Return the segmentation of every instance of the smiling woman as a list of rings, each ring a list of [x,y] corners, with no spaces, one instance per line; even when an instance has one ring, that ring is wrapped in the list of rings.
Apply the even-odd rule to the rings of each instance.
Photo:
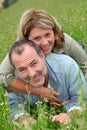
[[[51,29],[46,30],[46,29],[39,28],[35,27],[37,28],[33,28],[30,32],[29,38],[27,38],[35,42],[36,44],[37,42],[37,46],[38,44],[41,48],[44,54],[47,54],[51,52],[53,48],[55,40],[55,38],[53,30]]]

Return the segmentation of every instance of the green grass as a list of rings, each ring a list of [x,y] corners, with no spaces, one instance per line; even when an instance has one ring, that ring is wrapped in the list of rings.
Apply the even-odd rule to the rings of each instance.
[[[79,42],[81,41],[83,42],[85,46],[85,50],[87,51],[87,28],[87,0],[60,0],[62,1],[56,0],[18,0],[17,2],[8,8],[6,9],[0,9],[0,63],[8,52],[10,47],[16,39],[17,37],[17,32],[20,18],[23,13],[28,9],[35,8],[39,8],[47,10],[50,13],[55,17],[60,24],[64,30],[66,32]],[[39,126],[39,123],[31,129],[35,130],[33,129],[37,130],[36,127],[38,130],[53,130],[57,130],[56,126],[58,125],[58,130],[86,130],[87,128],[87,116],[86,112],[83,113],[78,116],[81,118],[75,118],[75,116],[72,117],[74,121],[67,126],[61,126],[58,124],[55,125],[53,122],[52,125],[49,125],[50,121],[47,119],[48,115],[44,115],[46,116],[41,119],[43,125],[45,126]],[[0,130],[6,130],[8,129],[13,130],[13,126],[12,122],[8,122],[9,118],[9,109],[6,97],[5,96],[5,91],[1,86],[0,91]],[[44,124],[43,121],[45,120],[49,123],[48,124]],[[40,110],[42,111],[44,107],[42,105]],[[49,126],[51,128],[49,129],[48,126]],[[38,117],[40,116],[39,114]],[[38,127],[37,126],[38,124]]]

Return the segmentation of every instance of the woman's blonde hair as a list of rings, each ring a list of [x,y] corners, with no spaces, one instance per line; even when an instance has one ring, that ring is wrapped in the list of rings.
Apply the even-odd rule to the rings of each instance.
[[[21,40],[25,38],[28,39],[31,29],[35,28],[36,27],[44,29],[52,29],[54,33],[55,39],[55,41],[54,46],[60,49],[62,47],[62,43],[64,40],[64,34],[62,29],[61,28],[61,27],[54,18],[54,17],[49,14],[49,13],[44,10],[38,9],[31,9],[33,10],[29,10],[24,13],[21,18],[19,27],[18,36],[18,40]]]

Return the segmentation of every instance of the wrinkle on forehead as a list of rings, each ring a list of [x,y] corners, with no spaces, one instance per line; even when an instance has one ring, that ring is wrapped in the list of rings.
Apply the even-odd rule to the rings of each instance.
[[[40,58],[34,48],[27,46],[26,46],[22,54],[21,55],[13,54],[12,57],[15,68],[19,66],[25,65],[25,63],[28,64],[26,63],[30,64],[33,60],[38,60]]]

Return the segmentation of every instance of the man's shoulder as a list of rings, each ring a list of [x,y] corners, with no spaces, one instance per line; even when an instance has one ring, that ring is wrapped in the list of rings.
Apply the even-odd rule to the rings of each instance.
[[[65,54],[60,54],[52,53],[48,53],[50,54],[46,55],[46,59],[49,60],[55,60],[53,59],[64,61],[74,61],[71,57]]]
[[[56,65],[60,64],[64,66],[67,66],[68,67],[72,65],[70,64],[77,65],[77,64],[70,56],[63,54],[49,53],[51,54],[46,55],[46,61],[50,64],[51,62],[51,65],[55,65],[58,64]]]

